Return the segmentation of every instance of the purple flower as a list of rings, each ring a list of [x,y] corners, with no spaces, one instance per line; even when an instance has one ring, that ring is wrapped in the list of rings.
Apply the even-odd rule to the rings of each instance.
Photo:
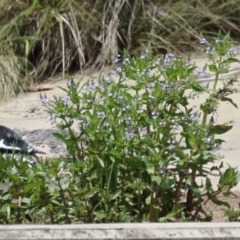
[[[49,99],[45,96],[43,97],[41,97],[40,100],[41,104],[45,105],[49,103]]]
[[[125,133],[125,137],[128,139],[133,137],[134,135],[134,131],[132,130],[127,130]]]
[[[118,65],[114,67],[113,72],[113,73],[117,73],[118,74],[122,72],[122,70],[121,66]]]
[[[129,57],[124,57],[123,61],[123,65],[124,63],[125,65],[129,63],[130,61]]]
[[[127,104],[123,107],[123,111],[125,111],[129,109],[130,109],[130,105],[128,104]]]
[[[106,81],[110,83],[112,83],[114,80],[113,76],[109,74],[110,75],[105,76],[104,79]]]
[[[190,117],[191,120],[196,121],[200,121],[200,117],[196,114],[191,114]]]
[[[115,56],[113,60],[114,63],[118,63],[120,59],[121,56],[119,54]]]
[[[174,55],[175,54],[170,53],[167,53],[164,58],[164,64],[166,64],[176,60],[176,59]]]
[[[203,68],[198,68],[196,72],[196,75],[202,77],[206,78],[209,77],[209,73],[208,75],[207,71],[205,67]]]
[[[151,114],[153,119],[157,119],[159,115],[159,113],[155,111],[153,111],[152,114]]]
[[[206,38],[201,38],[203,39],[200,39],[199,43],[202,44],[204,44],[205,46],[205,44],[209,45],[208,40],[207,42]]]
[[[56,115],[53,113],[51,113],[48,118],[50,121],[54,122],[55,120]]]
[[[146,58],[149,53],[149,49],[147,47],[144,52],[141,53],[140,58],[142,59]]]
[[[237,47],[233,47],[229,49],[227,53],[229,57],[230,55],[230,57],[237,56],[239,53],[239,49],[235,48]]]
[[[70,100],[70,96],[68,95],[67,95],[62,98],[64,99],[62,99],[65,106],[67,105],[69,100]]]
[[[98,111],[100,112],[97,112],[97,117],[102,119],[103,118],[107,115],[102,111]]]
[[[128,126],[129,125],[132,123],[132,120],[130,116],[128,116],[127,118],[126,116],[125,122]]]
[[[146,135],[147,133],[147,127],[142,127],[138,129],[139,133],[139,134]]]
[[[208,54],[211,55],[215,55],[216,52],[214,47],[207,47],[205,51],[207,55]]]
[[[70,88],[76,88],[76,85],[72,79],[69,79],[67,82],[67,87]]]

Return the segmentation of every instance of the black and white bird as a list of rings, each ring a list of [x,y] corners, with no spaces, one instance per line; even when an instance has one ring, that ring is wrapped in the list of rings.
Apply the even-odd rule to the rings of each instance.
[[[40,151],[34,148],[24,141],[20,136],[10,129],[4,126],[0,125],[0,153],[4,156],[6,156],[6,154],[22,154],[35,157],[36,159],[38,158],[36,154],[45,154],[45,152]]]

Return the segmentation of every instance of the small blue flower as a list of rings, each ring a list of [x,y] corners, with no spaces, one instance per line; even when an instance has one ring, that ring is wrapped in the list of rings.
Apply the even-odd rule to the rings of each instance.
[[[214,47],[207,47],[205,51],[207,55],[208,54],[213,56],[214,55],[215,55],[216,52]]]
[[[70,99],[70,97],[71,96],[67,95],[62,98],[64,99],[62,99],[65,106],[67,105]]]
[[[124,57],[123,62],[124,65],[128,64],[130,61],[129,57]]]
[[[144,135],[148,134],[147,133],[147,127],[142,127],[138,129],[139,134]]]
[[[175,56],[173,56],[175,55],[171,53],[167,53],[164,58],[164,64],[171,63],[171,62],[176,60]]]
[[[113,60],[114,63],[118,63],[120,61],[121,55],[120,56],[119,54],[115,56]]]
[[[121,66],[118,65],[114,67],[113,72],[114,73],[118,74],[122,72],[122,70]]]
[[[198,68],[196,71],[196,75],[201,77],[208,78],[209,77],[209,73],[208,75],[206,68]]]
[[[177,130],[181,127],[179,125],[175,124],[171,126],[173,127],[172,128],[176,130]]]
[[[229,49],[227,53],[228,56],[231,57],[237,56],[239,53],[239,49],[235,48],[237,47],[233,47]]]
[[[45,105],[49,103],[49,99],[45,96],[43,97],[41,97],[40,100],[41,104]]]
[[[87,92],[92,92],[99,86],[95,83],[90,83],[86,85],[84,85],[83,90]]]
[[[209,45],[208,40],[207,42],[206,38],[201,38],[203,39],[200,39],[199,43],[204,45],[206,45],[204,44]]]
[[[159,115],[159,113],[155,111],[154,110],[151,114],[153,119],[157,119]]]
[[[89,88],[91,92],[95,90],[98,86],[97,84],[93,82],[94,83],[89,84]]]
[[[97,112],[97,117],[102,119],[103,118],[107,115],[102,111],[98,111],[100,112]]]
[[[130,109],[130,105],[128,104],[127,104],[123,107],[123,111],[129,110]]]
[[[200,117],[196,114],[191,114],[190,117],[191,120],[196,121],[200,121]]]
[[[126,116],[125,122],[128,126],[129,125],[132,123],[132,119],[129,115],[127,118]]]
[[[118,99],[119,102],[122,102],[124,97],[123,96],[119,96]]]
[[[133,137],[134,135],[134,131],[132,130],[127,130],[125,133],[125,137],[128,139]]]
[[[76,88],[76,85],[72,79],[69,79],[67,82],[67,87],[70,88]]]
[[[84,122],[82,119],[77,119],[76,122],[77,126],[78,125]]]
[[[147,57],[149,53],[149,49],[147,47],[144,52],[141,53],[140,58],[143,59]]]
[[[55,120],[56,115],[53,113],[51,113],[48,118],[50,121],[54,122]]]
[[[167,83],[161,83],[162,88],[166,90],[168,90],[170,87],[171,86]]]
[[[156,99],[156,98],[153,94],[149,94],[149,98],[152,99]]]
[[[114,79],[112,75],[108,74],[108,75],[104,77],[104,80],[108,82],[109,83],[115,82],[114,81]]]

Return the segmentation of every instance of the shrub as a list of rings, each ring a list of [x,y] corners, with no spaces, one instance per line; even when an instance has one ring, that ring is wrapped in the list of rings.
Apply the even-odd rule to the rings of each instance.
[[[148,221],[152,222],[181,221],[210,221],[213,215],[203,207],[209,201],[231,208],[228,203],[221,201],[218,197],[220,193],[229,195],[238,182],[240,176],[238,170],[229,166],[226,170],[222,170],[223,162],[219,163],[217,149],[223,141],[219,136],[232,128],[232,123],[217,123],[214,114],[223,100],[237,106],[228,95],[237,91],[237,75],[233,75],[217,88],[221,74],[227,71],[233,62],[240,62],[234,58],[235,52],[229,34],[225,38],[220,35],[211,45],[205,38],[201,40],[210,61],[204,69],[198,69],[189,59],[181,59],[171,53],[153,58],[150,45],[140,56],[130,57],[126,51],[123,57],[116,56],[113,73],[99,79],[98,83],[90,80],[82,86],[69,77],[66,88],[62,88],[66,95],[49,100],[45,95],[41,97],[41,101],[46,107],[51,119],[62,132],[53,134],[65,143],[68,152],[67,156],[40,163],[35,167],[12,173],[8,163],[3,163],[1,181],[5,183],[13,182],[11,189],[15,188],[11,197],[22,198],[22,206],[11,205],[9,201],[10,197],[5,192],[1,191],[2,210],[3,222],[13,222],[21,216],[20,222],[56,223],[139,222]],[[201,84],[198,77],[206,73],[206,69],[215,74],[214,86]],[[194,108],[190,101],[203,94],[207,97],[198,109]],[[216,172],[220,177],[217,189],[213,188],[209,175]],[[199,176],[203,178],[202,182],[198,181]],[[9,214],[15,208],[14,214]],[[211,169],[206,167],[212,164]]]

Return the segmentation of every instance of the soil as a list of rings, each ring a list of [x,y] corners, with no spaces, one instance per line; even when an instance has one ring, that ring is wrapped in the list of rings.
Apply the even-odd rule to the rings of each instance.
[[[210,210],[212,212],[213,216],[213,222],[223,222],[227,220],[225,216],[224,215],[224,210],[228,208],[227,207],[223,205],[222,206],[218,206],[215,204],[211,202],[210,204],[210,202],[205,205],[206,209]],[[230,208],[234,208],[239,211],[240,211],[240,206],[239,208],[240,200],[240,192],[236,191],[233,193],[237,196],[228,196],[228,197],[221,195],[219,195],[219,200],[223,201],[228,202],[228,204],[232,207]]]

